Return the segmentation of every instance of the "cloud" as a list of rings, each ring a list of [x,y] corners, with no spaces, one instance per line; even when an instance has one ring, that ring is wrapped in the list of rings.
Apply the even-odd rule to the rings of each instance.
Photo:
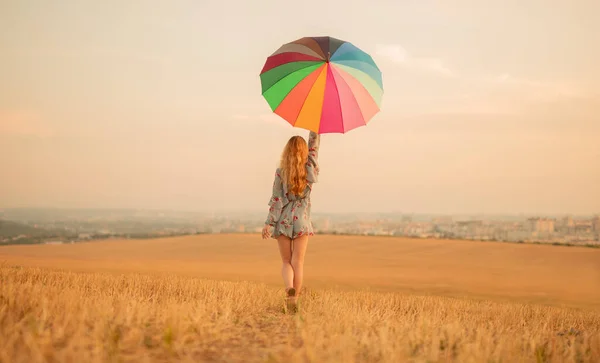
[[[397,63],[401,63],[405,62],[408,58],[408,54],[406,50],[402,46],[396,45],[386,45],[378,44],[376,47],[376,54],[382,57]]]
[[[0,110],[0,136],[25,136],[43,138],[48,138],[54,136],[54,131],[46,124],[42,120],[38,114],[30,111],[16,111]]]
[[[378,44],[376,47],[376,54],[392,62],[408,69],[434,74],[446,78],[456,78],[462,81],[473,83],[479,86],[484,86],[491,90],[504,90],[511,93],[513,97],[519,97],[530,101],[547,102],[561,99],[586,97],[587,92],[576,86],[561,82],[539,81],[511,75],[507,72],[499,75],[477,75],[465,73],[460,73],[456,70],[451,68],[445,61],[438,57],[420,57],[412,55],[403,47],[397,44]]]
[[[525,96],[531,100],[545,102],[554,101],[564,99],[585,98],[587,93],[580,87],[561,82],[548,82],[531,80],[526,78],[512,76],[508,72],[495,77],[484,79],[483,80],[494,85],[496,87],[503,88],[511,92],[521,93],[521,97]]]
[[[376,47],[376,54],[388,60],[401,65],[409,69],[417,70],[435,74],[444,77],[455,77],[457,76],[456,72],[449,67],[442,59],[433,57],[418,57],[410,55],[402,46],[395,44],[388,45],[382,44],[378,44]]]
[[[547,108],[551,105],[558,107],[574,107],[573,102],[583,101],[589,103],[594,96],[590,89],[586,89],[582,85],[562,80],[538,80],[514,75],[508,72],[500,73],[492,72],[476,73],[467,69],[463,70],[458,70],[451,67],[440,57],[420,57],[412,54],[399,44],[377,44],[375,53],[382,58],[403,69],[427,75],[432,75],[441,80],[452,80],[444,83],[443,91],[426,93],[422,92],[405,95],[412,98],[403,111],[404,114],[466,114],[513,115],[527,113],[534,109]]]

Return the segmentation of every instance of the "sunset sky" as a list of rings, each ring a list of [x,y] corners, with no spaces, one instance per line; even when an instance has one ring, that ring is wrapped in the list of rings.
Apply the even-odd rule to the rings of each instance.
[[[0,1],[0,207],[26,207],[161,208],[208,211],[236,210],[267,211],[274,171],[285,142],[293,134],[309,135],[272,114],[261,94],[259,73],[267,57],[285,43],[306,36],[327,35],[346,40],[372,55],[383,73],[384,91],[382,111],[366,126],[344,135],[323,135],[321,143],[321,176],[313,194],[313,212],[360,212],[389,211],[439,213],[600,213],[600,2],[596,0],[409,1],[385,0],[227,1],[223,0],[177,1],[35,1]]]

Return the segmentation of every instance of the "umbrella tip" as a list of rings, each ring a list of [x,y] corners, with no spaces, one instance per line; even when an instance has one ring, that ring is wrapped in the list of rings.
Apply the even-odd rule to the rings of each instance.
[[[330,62],[331,54],[331,52],[328,52],[328,56],[327,61]]]

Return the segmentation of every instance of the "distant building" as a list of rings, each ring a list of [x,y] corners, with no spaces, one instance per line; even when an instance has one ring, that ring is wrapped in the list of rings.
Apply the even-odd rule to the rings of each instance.
[[[456,225],[460,231],[467,231],[471,233],[478,233],[477,231],[482,230],[480,229],[484,226],[484,222],[481,220],[474,220],[470,221],[460,221],[456,222]]]
[[[448,216],[446,217],[438,217],[433,219],[432,222],[433,224],[440,225],[451,225],[453,222],[453,218]]]
[[[461,227],[478,227],[483,226],[483,221],[481,220],[472,220],[468,221],[457,221],[456,224]]]
[[[44,244],[53,245],[59,245],[63,244],[63,241],[47,241],[43,243],[46,243]]]
[[[571,228],[575,226],[575,223],[572,217],[570,216],[568,216],[563,219],[563,226],[569,228]]]
[[[600,232],[600,216],[595,216],[592,221],[592,228],[594,232]]]
[[[530,231],[534,233],[541,234],[549,234],[554,233],[555,229],[555,220],[547,218],[528,218],[529,227]]]
[[[594,229],[594,220],[580,220],[576,221],[574,229],[575,233],[580,233],[578,234],[585,233],[592,233]]]

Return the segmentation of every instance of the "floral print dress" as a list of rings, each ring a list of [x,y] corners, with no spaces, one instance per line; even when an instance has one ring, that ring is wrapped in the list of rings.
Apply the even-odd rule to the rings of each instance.
[[[307,171],[307,186],[300,197],[288,192],[286,183],[282,180],[282,174],[279,168],[276,171],[272,195],[269,202],[269,211],[267,219],[265,223],[275,228],[272,237],[276,239],[281,235],[287,236],[288,238],[293,239],[306,235],[310,236],[314,235],[311,219],[311,206],[310,195],[313,184],[317,182],[319,172],[318,161],[318,153],[320,142],[320,135],[310,131],[308,146],[309,149],[306,167]]]

